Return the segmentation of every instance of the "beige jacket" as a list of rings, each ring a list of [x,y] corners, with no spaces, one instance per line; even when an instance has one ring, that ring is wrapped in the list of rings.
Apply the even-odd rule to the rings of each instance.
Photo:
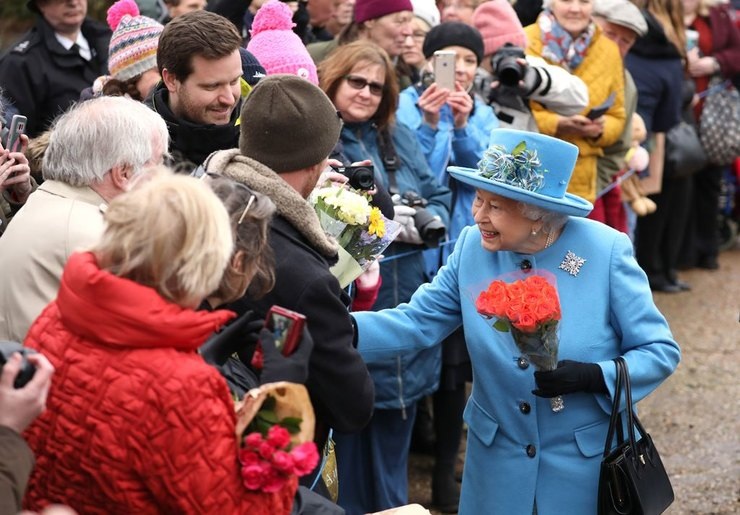
[[[63,269],[70,254],[77,250],[88,248],[97,242],[103,231],[104,224],[100,207],[106,202],[89,187],[73,187],[57,181],[51,180],[45,182],[30,196],[25,205],[15,216],[0,240],[0,339],[22,342],[30,326],[46,305],[56,297]]]

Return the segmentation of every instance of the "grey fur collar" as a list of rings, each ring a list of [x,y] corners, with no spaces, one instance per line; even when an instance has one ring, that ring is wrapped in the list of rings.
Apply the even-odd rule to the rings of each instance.
[[[238,148],[214,152],[204,164],[207,171],[221,174],[247,186],[267,196],[275,203],[278,213],[284,218],[309,241],[312,246],[324,256],[332,258],[337,257],[338,245],[324,233],[313,207],[295,190],[289,185],[275,172],[261,163],[241,154]]]

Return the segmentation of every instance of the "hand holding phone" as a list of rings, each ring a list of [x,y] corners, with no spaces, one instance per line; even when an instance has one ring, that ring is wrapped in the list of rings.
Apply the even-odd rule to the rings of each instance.
[[[434,52],[433,56],[434,74],[435,82],[440,88],[444,88],[450,91],[455,91],[455,65],[457,54],[453,51],[445,51],[442,50]]]
[[[263,327],[262,335],[266,329],[269,333],[271,342],[275,348],[277,348],[283,356],[289,356],[295,350],[299,343],[305,322],[305,316],[301,314],[279,306],[272,306],[268,312]],[[264,355],[264,351],[262,345],[264,339],[260,338],[251,361],[252,366],[257,369],[261,369],[263,365]]]
[[[14,115],[11,122],[6,142],[6,149],[10,152],[18,152],[21,150],[22,142],[21,136],[25,133],[25,129],[27,121],[27,117],[20,115]]]

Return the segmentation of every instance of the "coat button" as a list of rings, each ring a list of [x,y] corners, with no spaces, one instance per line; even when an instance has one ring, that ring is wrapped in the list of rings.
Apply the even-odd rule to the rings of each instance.
[[[534,458],[536,454],[536,448],[534,445],[530,444],[531,445],[527,445],[526,450],[527,457]]]
[[[520,402],[519,407],[520,411],[524,414],[526,414],[530,413],[531,409],[531,407],[529,403],[525,402]]]
[[[520,263],[520,268],[525,271],[530,270],[532,269],[532,265],[530,261],[526,259]]]
[[[527,359],[523,356],[522,356],[518,358],[517,363],[518,367],[523,370],[528,368],[529,367],[529,363]]]

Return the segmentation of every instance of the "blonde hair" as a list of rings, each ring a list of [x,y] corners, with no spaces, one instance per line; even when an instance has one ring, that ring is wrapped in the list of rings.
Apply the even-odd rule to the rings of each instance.
[[[193,307],[218,287],[233,249],[233,238],[229,217],[221,201],[205,184],[191,177],[163,173],[159,169],[151,180],[144,181],[133,190],[117,197],[110,203],[104,215],[107,225],[100,242],[93,249],[100,268],[154,289],[164,298],[184,307]]]

